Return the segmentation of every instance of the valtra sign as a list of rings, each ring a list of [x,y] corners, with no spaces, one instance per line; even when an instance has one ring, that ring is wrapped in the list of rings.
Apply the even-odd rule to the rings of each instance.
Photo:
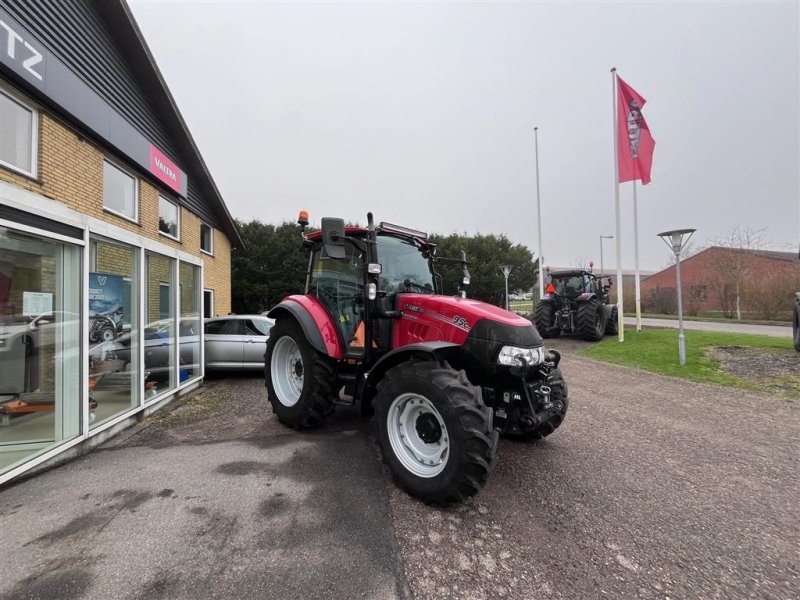
[[[161,181],[177,192],[181,193],[181,169],[157,148],[151,144],[150,149],[150,171]]]

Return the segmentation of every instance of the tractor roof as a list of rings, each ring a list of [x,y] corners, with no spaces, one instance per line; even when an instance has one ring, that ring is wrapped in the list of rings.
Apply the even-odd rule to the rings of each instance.
[[[429,242],[427,233],[404,227],[382,222],[376,228],[376,233],[389,233],[396,234],[403,237],[416,239],[426,245],[433,245]],[[345,234],[357,237],[362,236],[366,236],[367,228],[356,226],[347,226],[345,229]],[[317,230],[306,235],[308,240],[319,240],[322,234],[321,230]]]
[[[566,270],[549,272],[551,277],[569,277],[581,275],[594,275],[592,272],[584,269],[576,269],[572,270]]]

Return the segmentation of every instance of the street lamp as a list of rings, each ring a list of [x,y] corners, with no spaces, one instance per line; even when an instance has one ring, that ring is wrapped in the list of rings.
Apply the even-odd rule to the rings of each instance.
[[[600,274],[602,276],[604,275],[603,256],[603,239],[613,239],[615,235],[604,235],[600,234],[600,265],[601,269]]]
[[[680,255],[683,248],[685,248],[696,229],[682,229],[663,232],[658,234],[667,245],[675,253],[676,265],[677,293],[679,325],[679,334],[678,338],[679,356],[680,365],[686,365],[686,360],[685,339],[683,327],[682,304],[682,289],[680,267]]]
[[[512,267],[508,265],[501,265],[500,268],[503,273],[505,280],[505,307],[507,311],[509,309],[508,286],[508,281],[509,275],[512,269]]]

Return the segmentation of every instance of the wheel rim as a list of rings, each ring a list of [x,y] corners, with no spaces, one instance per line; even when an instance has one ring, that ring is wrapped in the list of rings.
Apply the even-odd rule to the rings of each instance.
[[[430,478],[440,474],[446,467],[449,455],[449,436],[442,417],[431,401],[423,396],[412,393],[405,393],[396,397],[390,406],[387,417],[387,429],[389,439],[393,452],[405,469],[420,477]]]
[[[106,342],[113,341],[114,337],[114,333],[113,330],[109,329],[104,329],[102,333],[102,339]]]
[[[285,336],[278,340],[274,347],[271,360],[271,377],[276,396],[280,403],[287,407],[293,407],[299,400],[303,390],[304,372],[304,367],[301,353],[297,344],[291,337]]]

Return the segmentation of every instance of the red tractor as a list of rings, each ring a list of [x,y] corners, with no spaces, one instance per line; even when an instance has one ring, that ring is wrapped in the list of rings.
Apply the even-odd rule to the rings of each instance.
[[[321,230],[306,235],[307,214],[301,212],[300,223],[304,245],[311,251],[305,294],[286,297],[268,313],[276,321],[267,344],[265,359],[266,384],[273,409],[282,424],[299,429],[319,427],[337,404],[357,405],[364,416],[375,414],[378,446],[396,481],[412,495],[443,505],[461,501],[481,490],[496,462],[497,441],[500,433],[532,441],[551,434],[562,422],[568,409],[567,386],[558,367],[560,356],[555,350],[546,355],[541,338],[530,321],[492,305],[465,298],[463,292],[455,296],[442,295],[437,265],[461,265],[463,286],[469,283],[466,256],[455,259],[437,256],[436,249],[425,233],[385,223],[375,226],[370,212],[367,228],[345,227],[342,219],[322,218]]]

